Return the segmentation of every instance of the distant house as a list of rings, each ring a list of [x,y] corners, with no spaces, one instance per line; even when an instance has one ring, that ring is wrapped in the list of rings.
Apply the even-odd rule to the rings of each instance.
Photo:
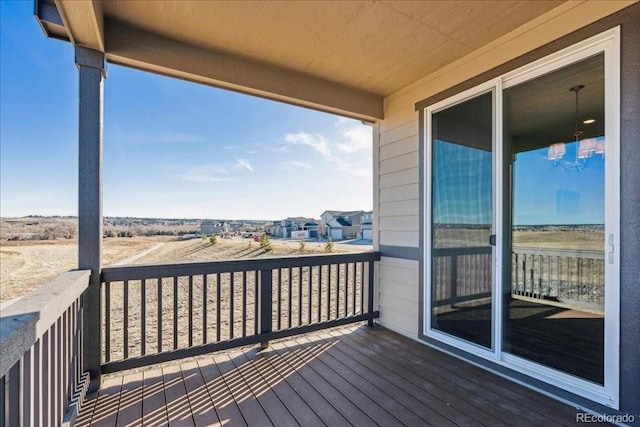
[[[220,235],[227,234],[230,230],[228,226],[225,222],[215,221],[210,221],[206,220],[202,222],[200,228],[200,233],[203,235]]]
[[[334,240],[341,240],[348,237],[352,237],[354,229],[350,221],[340,216],[331,219],[327,225],[326,223],[327,236]]]
[[[371,229],[372,212],[366,212],[361,210],[355,211],[340,211],[326,210],[321,216],[322,223],[321,228],[322,235],[326,237],[330,237],[335,240],[350,238],[357,238],[362,236],[362,225],[367,214],[371,214],[368,220],[370,224],[367,228]]]
[[[266,234],[270,236],[277,236],[279,231],[280,223],[279,221],[274,221],[267,224],[265,224],[264,229]]]
[[[318,223],[314,218],[298,217],[290,217],[281,221],[279,229],[277,231],[277,237],[301,239],[314,238],[318,238]]]
[[[373,211],[368,211],[363,213],[361,217],[361,231],[360,236],[362,239],[373,240]]]

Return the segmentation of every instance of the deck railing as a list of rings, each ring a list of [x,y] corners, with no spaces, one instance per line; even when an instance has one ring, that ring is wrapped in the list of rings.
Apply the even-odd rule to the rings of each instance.
[[[89,383],[88,375],[83,372],[82,353],[83,329],[83,294],[89,283],[90,271],[72,271],[43,286],[2,310],[0,322],[0,425],[14,426],[43,425],[61,425],[71,423],[76,415]]]
[[[563,302],[568,304],[589,305],[596,308],[604,305],[604,251],[533,248],[514,248],[512,260],[512,294],[537,299],[545,299]]]
[[[438,248],[433,251],[433,280],[435,291],[434,306],[440,306],[448,305],[490,297],[492,286],[492,247],[465,247],[463,248]]]
[[[604,304],[604,251],[533,248],[519,248],[513,249],[511,271],[511,294],[515,297],[536,299],[598,312]],[[439,306],[448,305],[490,297],[492,286],[492,247],[469,247],[467,248],[441,248],[433,250],[433,282],[435,286],[435,294],[434,305]]]
[[[365,253],[247,259],[224,261],[104,268],[102,272],[103,352],[102,371],[106,373],[244,345],[266,342],[273,339],[364,320],[371,321],[379,315],[373,308],[373,263],[381,258],[378,252]]]

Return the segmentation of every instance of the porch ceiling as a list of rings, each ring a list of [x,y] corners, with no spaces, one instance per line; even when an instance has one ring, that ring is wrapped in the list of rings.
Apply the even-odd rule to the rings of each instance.
[[[383,118],[383,98],[563,4],[561,0],[539,1],[325,1],[312,2],[294,1],[273,2],[205,1],[94,1],[55,0],[55,4],[64,22],[68,37],[77,44],[103,51],[111,62],[343,114],[367,120]],[[44,4],[52,0],[37,0]]]

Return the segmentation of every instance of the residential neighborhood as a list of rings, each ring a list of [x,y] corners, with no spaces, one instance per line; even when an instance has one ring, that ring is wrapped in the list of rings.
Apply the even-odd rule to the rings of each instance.
[[[253,221],[201,220],[200,235],[214,235],[223,236],[240,235],[244,237],[251,237],[255,234],[266,234],[275,238],[298,240],[318,239],[317,240],[330,238],[335,241],[352,239],[372,240],[373,236],[372,226],[373,222],[373,212],[360,210],[352,211],[326,210],[320,215],[320,219],[305,217],[289,217],[281,220],[261,222]]]

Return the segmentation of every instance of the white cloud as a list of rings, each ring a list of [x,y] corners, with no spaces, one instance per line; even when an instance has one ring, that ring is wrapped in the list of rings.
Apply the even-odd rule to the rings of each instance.
[[[279,162],[278,165],[278,169],[284,170],[289,169],[301,168],[310,169],[311,167],[309,164],[304,162],[295,160],[290,160],[292,161],[287,161]]]
[[[363,125],[351,120],[340,118],[336,124],[339,129],[340,135],[347,141],[342,143],[337,144],[337,148],[341,151],[348,153],[352,153],[365,150],[370,150],[372,145],[372,130],[369,126]]]
[[[219,177],[203,174],[181,174],[175,176],[184,181],[205,184],[205,183],[224,182],[228,182],[235,181],[234,179],[226,177]]]
[[[338,170],[353,177],[370,178],[372,177],[372,173],[371,162],[362,160],[357,164],[339,159],[334,159],[333,162]]]
[[[284,138],[289,144],[309,146],[324,156],[334,170],[346,175],[361,178],[372,178],[371,154],[372,142],[372,128],[352,119],[340,118],[335,123],[338,135],[335,140],[329,139],[320,134],[313,134],[302,131],[295,133],[286,134]],[[311,168],[309,164],[297,161],[283,162],[278,163],[278,169],[289,169],[297,167]]]
[[[294,134],[286,134],[284,138],[286,142],[296,145],[305,145],[310,147],[324,155],[330,158],[331,154],[328,144],[326,140],[322,135],[316,134],[311,134],[301,131]]]
[[[182,173],[174,175],[177,178],[184,181],[199,183],[227,182],[234,181],[234,179],[227,177],[228,170],[223,164],[210,164],[206,165],[194,166],[187,169]]]
[[[237,160],[236,167],[246,169],[252,172],[254,172],[254,169],[248,160],[244,159],[239,159],[239,158],[235,160]]]

